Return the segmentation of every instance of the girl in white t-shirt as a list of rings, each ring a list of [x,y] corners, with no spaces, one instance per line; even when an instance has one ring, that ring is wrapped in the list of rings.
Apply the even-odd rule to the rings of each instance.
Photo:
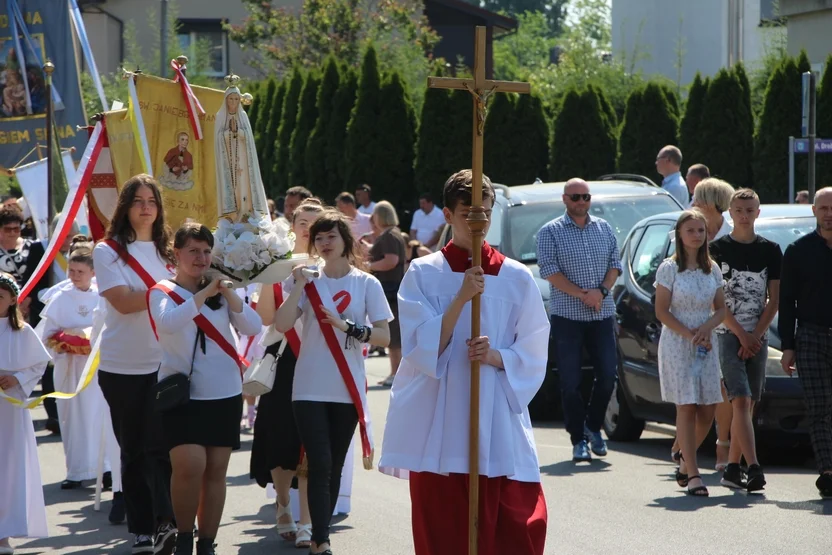
[[[213,544],[218,530],[226,495],[226,474],[232,450],[240,449],[239,417],[242,407],[242,383],[234,329],[245,335],[256,335],[263,325],[256,312],[241,299],[233,289],[220,286],[220,279],[208,280],[204,275],[210,268],[214,238],[206,226],[196,223],[186,223],[176,233],[173,245],[178,269],[173,280],[164,280],[150,291],[149,307],[163,353],[159,374],[160,381],[175,374],[190,375],[190,400],[163,412],[164,433],[172,464],[171,488],[178,530],[175,552],[179,555],[193,555],[193,530],[198,508],[200,513],[197,555],[214,555]],[[197,326],[196,317],[208,324]],[[212,331],[220,335],[214,341]]]
[[[152,331],[147,310],[146,291],[156,282],[173,277],[174,261],[159,186],[150,175],[141,174],[131,178],[124,184],[105,240],[95,247],[93,255],[99,294],[103,298],[104,324],[100,349],[99,384],[109,407],[115,435],[121,449],[122,482],[129,532],[135,535],[132,552],[171,555],[174,541],[173,511],[170,500],[170,460],[162,438],[161,418],[153,410],[150,401],[151,391],[156,382],[162,351]]]
[[[336,211],[327,210],[310,227],[309,253],[319,256],[325,263],[320,276],[305,290],[307,283],[299,265],[293,272],[295,283],[291,293],[278,310],[274,328],[283,333],[289,332],[298,318],[302,319],[301,348],[293,383],[293,404],[295,419],[308,460],[308,496],[313,529],[310,552],[314,554],[330,554],[329,525],[337,499],[342,468],[360,415],[368,419],[366,408],[366,381],[362,343],[385,347],[389,342],[389,321],[393,318],[380,283],[376,278],[358,268],[362,263],[347,219]],[[362,423],[362,443],[365,454],[365,467],[372,458],[369,431]],[[320,298],[320,305],[315,307],[309,296]],[[330,333],[334,333],[334,340],[326,340]],[[371,326],[362,325],[369,320]]]

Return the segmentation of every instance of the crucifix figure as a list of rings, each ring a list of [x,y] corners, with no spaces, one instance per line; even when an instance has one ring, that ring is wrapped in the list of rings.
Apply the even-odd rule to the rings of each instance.
[[[473,97],[472,195],[471,206],[467,221],[472,237],[472,266],[477,267],[482,265],[482,248],[485,228],[489,220],[483,207],[482,184],[483,162],[483,138],[488,98],[495,92],[529,94],[531,89],[529,83],[491,80],[485,77],[486,33],[485,27],[477,26],[475,36],[475,49],[473,78],[462,79],[458,78],[428,77],[428,87],[469,91]],[[480,395],[480,361],[471,361],[469,449],[469,520],[468,531],[469,555],[477,555],[479,496],[479,417]],[[477,295],[471,301],[471,337],[475,338],[480,336],[481,297]]]

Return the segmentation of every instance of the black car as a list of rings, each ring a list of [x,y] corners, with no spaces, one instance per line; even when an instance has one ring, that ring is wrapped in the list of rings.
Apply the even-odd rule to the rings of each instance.
[[[507,187],[496,185],[497,195],[492,212],[491,225],[485,240],[493,247],[509,257],[526,264],[534,275],[544,301],[548,304],[550,291],[548,282],[540,278],[536,249],[538,232],[548,222],[564,213],[562,195],[564,183],[539,184]],[[614,176],[603,176],[601,181],[589,182],[592,198],[590,215],[605,219],[611,226],[621,246],[636,223],[646,217],[671,211],[675,212],[682,208],[674,198],[645,178],[629,175],[618,179]],[[550,336],[548,372],[545,382],[529,407],[531,417],[537,420],[551,419],[558,413],[561,399],[555,363],[556,359],[555,342]],[[446,226],[440,238],[440,244],[444,244],[452,238],[450,226]],[[584,370],[591,370],[591,364],[587,355]]]
[[[622,250],[623,272],[612,291],[617,307],[619,366],[619,379],[605,418],[604,428],[609,438],[618,441],[634,441],[640,437],[646,421],[675,424],[675,406],[661,400],[657,354],[662,325],[655,316],[654,301],[654,281],[659,264],[674,252],[673,232],[679,212],[650,217],[640,222],[633,228]],[[805,443],[807,431],[802,391],[799,380],[785,375],[780,366],[781,347],[776,318],[769,330],[769,351],[765,391],[755,413],[755,425],[759,440],[772,443]],[[816,223],[809,205],[763,205],[755,227],[758,234],[779,244],[782,250],[795,240],[815,229]]]

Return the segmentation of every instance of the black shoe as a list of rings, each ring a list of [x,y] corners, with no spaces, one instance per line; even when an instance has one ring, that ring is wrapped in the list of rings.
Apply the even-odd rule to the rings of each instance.
[[[135,540],[131,551],[132,555],[153,554],[154,550],[153,539],[151,535],[135,535]]]
[[[63,490],[80,489],[83,485],[81,481],[67,480],[62,481],[60,488]]]
[[[48,431],[52,432],[52,434],[60,436],[61,434],[59,422],[56,418],[47,418],[45,425],[45,427]]]
[[[825,473],[820,476],[816,482],[816,486],[820,493],[821,497],[826,498],[832,498],[832,474]]]
[[[110,512],[109,513],[109,522],[113,524],[120,524],[125,521],[126,513],[126,509],[122,491],[113,493],[113,499]]]
[[[102,488],[104,491],[108,491],[112,489],[112,474],[109,470],[103,474],[102,479]]]
[[[766,483],[763,471],[760,465],[756,464],[749,467],[747,475],[747,492],[753,492],[763,490]]]
[[[172,555],[176,541],[177,531],[173,524],[169,523],[158,527],[154,537],[154,555]]]
[[[192,532],[191,534],[185,533],[178,533],[177,536],[175,545],[174,554],[179,555],[193,555],[194,545],[194,537]]]
[[[745,489],[747,485],[743,478],[741,469],[739,464],[735,463],[729,463],[723,473],[723,475],[720,481],[721,485],[735,489]]]
[[[197,540],[197,546],[196,555],[216,555],[215,548],[214,540],[210,538],[202,538]]]

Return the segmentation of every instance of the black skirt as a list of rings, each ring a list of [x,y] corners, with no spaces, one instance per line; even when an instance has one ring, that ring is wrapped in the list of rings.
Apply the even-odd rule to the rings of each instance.
[[[180,445],[191,444],[201,445],[207,447],[231,447],[233,451],[240,449],[240,422],[243,401],[241,395],[228,398],[215,400],[191,400],[180,406],[162,413],[165,437],[168,450]]]
[[[259,398],[253,436],[250,465],[250,476],[263,488],[272,482],[271,470],[278,467],[287,470],[296,470],[301,458],[301,442],[295,422],[292,405],[292,391],[295,368],[297,360],[290,346],[286,346],[278,362],[274,385],[271,391]],[[276,354],[281,343],[279,342],[268,347],[265,353]]]

